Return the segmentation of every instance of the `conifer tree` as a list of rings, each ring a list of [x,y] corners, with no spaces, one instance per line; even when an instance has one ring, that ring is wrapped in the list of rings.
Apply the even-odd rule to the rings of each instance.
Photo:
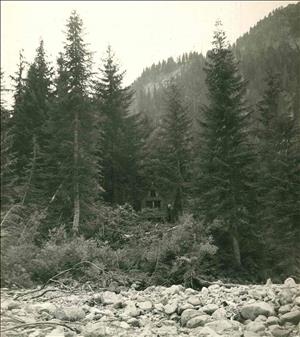
[[[55,220],[65,224],[68,230],[72,229],[74,234],[78,233],[80,225],[83,231],[85,225],[95,214],[95,204],[100,189],[99,182],[99,168],[96,153],[96,123],[89,96],[91,73],[91,56],[82,38],[83,23],[78,14],[73,10],[67,24],[66,40],[63,51],[58,60],[58,76],[56,80],[56,89],[54,102],[50,114],[50,119],[48,125],[49,140],[48,145],[48,164],[50,175],[48,187],[52,189],[48,195],[51,197],[51,213]]]
[[[104,200],[112,204],[122,204],[128,201],[129,182],[128,181],[129,169],[128,165],[136,165],[136,156],[128,151],[135,151],[135,149],[129,146],[129,140],[128,133],[133,132],[134,126],[134,118],[128,117],[128,110],[132,97],[132,93],[129,88],[123,87],[122,83],[124,74],[119,71],[119,66],[114,60],[114,56],[110,47],[108,47],[107,54],[101,73],[102,77],[96,82],[95,89],[95,99],[97,103],[99,113],[101,114],[102,146],[101,144],[102,151],[103,183],[103,187],[105,191]],[[132,172],[133,175],[137,174]]]
[[[6,90],[3,84],[3,74],[1,71],[1,99],[0,103],[1,111],[1,168],[0,172],[1,176],[1,219],[2,217],[2,211],[6,211],[10,207],[13,205],[16,196],[15,175],[14,169],[15,163],[15,156],[12,150],[12,128],[10,112],[5,106],[5,102],[3,100],[4,93]]]
[[[285,100],[283,91],[279,75],[269,72],[266,81],[267,86],[262,99],[258,106],[260,115],[257,133],[258,142],[257,147],[258,150],[257,161],[258,170],[257,175],[257,190],[259,210],[258,217],[265,238],[266,250],[264,254],[265,259],[264,263],[271,263],[274,267],[274,261],[283,260],[281,256],[289,256],[288,261],[290,262],[285,261],[285,267],[281,268],[281,272],[286,268],[297,263],[294,259],[299,248],[298,238],[300,234],[299,230],[300,216],[300,173],[299,168],[300,156],[296,148],[296,121],[295,116],[291,113],[292,109]]]
[[[245,134],[247,125],[247,113],[244,100],[245,84],[238,72],[237,64],[231,51],[227,45],[225,34],[221,28],[221,24],[217,21],[213,44],[213,49],[207,54],[206,79],[208,91],[208,105],[203,108],[204,119],[202,123],[198,162],[196,167],[197,177],[196,187],[197,191],[197,211],[203,218],[207,226],[219,223],[219,227],[231,240],[235,264],[241,266],[240,238],[247,225],[247,201],[249,177],[248,168],[251,158],[247,144],[247,139]]]
[[[154,169],[153,164],[151,169],[157,176],[154,180],[159,180],[160,189],[163,188],[166,193],[170,195],[170,200],[173,205],[175,219],[182,214],[186,201],[187,193],[189,189],[190,176],[191,172],[191,121],[183,104],[179,88],[174,82],[171,82],[165,92],[165,112],[163,117],[159,134],[159,141],[157,144],[157,154],[158,158],[156,170]]]

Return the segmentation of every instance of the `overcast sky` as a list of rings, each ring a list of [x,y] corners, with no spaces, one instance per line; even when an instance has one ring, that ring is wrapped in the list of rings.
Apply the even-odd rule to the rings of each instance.
[[[86,34],[86,42],[90,43],[90,50],[95,52],[94,60],[98,65],[109,43],[112,47],[123,70],[126,70],[125,84],[129,84],[140,75],[143,69],[153,63],[172,56],[175,58],[185,52],[194,51],[205,53],[210,47],[215,22],[219,17],[222,21],[228,38],[231,43],[248,30],[275,8],[298,2],[296,1],[162,1],[5,1],[1,0],[1,67],[7,77],[16,71],[19,50],[23,48],[25,57],[29,63],[33,60],[40,38],[44,39],[46,49],[50,61],[54,63],[58,54],[62,49],[66,21],[73,9],[77,10],[83,20]]]

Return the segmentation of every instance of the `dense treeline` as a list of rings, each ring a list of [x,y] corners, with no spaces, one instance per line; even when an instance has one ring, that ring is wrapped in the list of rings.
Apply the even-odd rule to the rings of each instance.
[[[248,79],[242,76],[232,48],[228,44],[220,22],[216,24],[213,45],[206,58],[194,53],[185,55],[176,62],[172,59],[144,72],[144,76],[162,76],[162,72],[173,76],[164,77],[163,87],[156,92],[155,85],[151,87],[153,97],[159,93],[157,123],[149,121],[147,94],[139,91],[138,113],[132,114],[134,91],[122,84],[124,75],[115,61],[112,49],[108,47],[106,58],[101,62],[98,74],[93,74],[91,69],[92,59],[82,34],[83,24],[78,14],[73,11],[67,23],[66,40],[54,70],[48,62],[42,40],[36,52],[36,57],[25,73],[26,64],[21,54],[14,80],[14,104],[11,112],[1,103],[1,223],[4,267],[1,279],[4,284],[30,285],[34,282],[45,281],[57,272],[84,261],[89,261],[126,278],[132,272],[151,283],[166,283],[183,282],[193,287],[198,277],[245,279],[258,281],[270,276],[281,278],[289,274],[299,278],[300,196],[300,148],[297,124],[297,104],[291,104],[280,73],[271,68],[265,70],[264,89],[255,105],[249,104]],[[149,192],[160,196],[168,205],[168,217],[165,203],[155,205],[152,216],[145,212],[144,200]],[[84,280],[91,278],[96,281],[104,277],[90,267],[73,275]],[[180,74],[180,80],[174,75],[178,64],[189,69]],[[157,219],[156,208],[160,208],[159,223],[155,224],[150,220]]]

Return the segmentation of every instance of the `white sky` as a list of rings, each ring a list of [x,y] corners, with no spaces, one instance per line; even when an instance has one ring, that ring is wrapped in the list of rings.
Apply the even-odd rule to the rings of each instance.
[[[90,43],[90,50],[95,52],[94,61],[99,65],[108,44],[112,46],[123,70],[126,70],[125,84],[129,84],[137,78],[145,67],[171,56],[175,58],[185,52],[194,51],[205,53],[210,48],[215,22],[219,17],[222,21],[229,40],[232,43],[252,26],[274,9],[298,1],[130,1],[5,1],[1,0],[1,67],[5,74],[5,84],[9,87],[8,75],[15,73],[19,50],[23,48],[26,60],[32,62],[40,37],[44,39],[46,50],[50,61],[54,63],[63,46],[65,25],[72,9],[76,9],[83,20],[86,33],[86,42]]]

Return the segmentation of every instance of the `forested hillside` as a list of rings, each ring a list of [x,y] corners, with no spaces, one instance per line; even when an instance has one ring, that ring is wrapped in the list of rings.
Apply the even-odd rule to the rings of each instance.
[[[299,80],[300,66],[300,3],[275,10],[251,28],[249,32],[240,37],[232,47],[234,53],[240,64],[240,71],[248,82],[248,91],[247,95],[250,104],[255,105],[261,94],[266,88],[265,79],[268,71],[274,71],[279,73],[285,96],[283,104],[292,105],[295,112],[300,111],[299,105],[300,100],[299,96],[300,88]],[[163,112],[162,96],[163,89],[170,78],[175,78],[181,88],[183,97],[191,115],[196,116],[201,106],[206,103],[206,94],[205,75],[203,68],[206,57],[194,51],[183,55],[178,60],[168,59],[145,69],[141,75],[133,84],[136,94],[133,111],[142,111],[156,123],[160,118]]]
[[[55,65],[49,64],[42,39],[37,47],[35,59],[25,61],[21,52],[14,79],[14,105],[9,111],[1,100],[1,284],[5,286],[31,287],[36,284],[49,284],[61,276],[61,284],[75,282],[100,284],[103,288],[115,283],[128,286],[134,283],[141,288],[155,284],[182,284],[188,287],[200,288],[208,282],[218,279],[233,282],[264,282],[269,277],[280,282],[289,275],[300,281],[300,218],[299,55],[300,42],[299,3],[276,11],[255,26],[233,46],[229,46],[221,21],[216,21],[212,45],[206,56],[193,52],[185,54],[176,61],[171,58],[149,68],[128,88],[123,83],[124,72],[115,60],[113,48],[108,47],[104,60],[95,60],[84,38],[84,23],[76,11],[72,11],[65,28],[65,40]],[[92,71],[93,61],[99,70]],[[6,90],[1,83],[1,91]]]

